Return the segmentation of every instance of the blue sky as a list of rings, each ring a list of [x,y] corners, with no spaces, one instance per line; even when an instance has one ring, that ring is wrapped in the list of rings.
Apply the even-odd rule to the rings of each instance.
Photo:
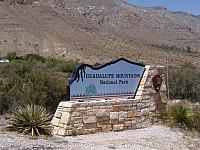
[[[145,7],[160,6],[166,7],[168,9],[172,11],[181,11],[196,15],[200,15],[200,0],[125,0],[125,1],[133,4],[133,5]]]

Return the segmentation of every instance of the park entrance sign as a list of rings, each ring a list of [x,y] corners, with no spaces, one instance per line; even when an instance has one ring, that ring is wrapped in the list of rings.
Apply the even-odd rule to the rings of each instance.
[[[69,89],[68,93],[71,94],[67,97],[71,100],[80,100],[78,99],[86,100],[91,99],[106,98],[115,97],[126,98],[130,98],[128,97],[134,98],[135,95],[138,88],[145,69],[144,65],[138,64],[122,58],[119,59],[97,67],[95,67],[85,64],[83,64],[77,67],[73,75],[73,78],[70,80],[68,89]]]

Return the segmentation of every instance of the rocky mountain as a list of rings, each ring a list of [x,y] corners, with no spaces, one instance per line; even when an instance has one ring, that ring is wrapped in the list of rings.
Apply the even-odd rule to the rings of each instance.
[[[168,57],[171,65],[177,65],[186,62],[190,62],[197,66],[200,66],[200,17],[180,12],[172,12],[162,7],[144,8],[131,5],[121,0],[37,0],[0,0],[0,55],[4,55],[8,52],[16,51],[20,55],[28,53],[38,53],[48,57],[57,57],[63,59],[78,59],[83,62],[93,64],[107,61],[121,57],[125,57],[136,62],[142,62],[146,64],[154,64],[165,65]]]

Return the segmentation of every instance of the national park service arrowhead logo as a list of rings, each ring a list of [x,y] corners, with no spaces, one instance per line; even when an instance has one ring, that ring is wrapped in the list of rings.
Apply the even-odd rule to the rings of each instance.
[[[159,92],[163,81],[162,77],[160,75],[156,75],[152,78],[153,86],[156,92]]]

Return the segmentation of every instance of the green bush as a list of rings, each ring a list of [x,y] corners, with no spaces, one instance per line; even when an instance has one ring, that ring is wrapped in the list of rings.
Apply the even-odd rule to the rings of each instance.
[[[17,56],[17,53],[15,52],[9,52],[11,53],[7,53],[6,58],[7,59],[10,61],[14,60]]]
[[[32,137],[42,135],[51,135],[50,124],[51,118],[49,114],[47,113],[43,107],[35,105],[29,105],[23,108],[21,106],[14,114],[14,119],[13,119],[11,128],[16,131],[18,131],[24,134],[30,134]]]
[[[66,89],[67,83],[67,79],[71,73],[74,67],[77,62],[71,61],[66,62],[55,59],[45,59],[45,63],[42,57],[35,55],[30,54],[19,59],[15,59],[10,63],[4,65],[0,65],[0,74],[4,81],[4,85],[0,87],[0,108],[1,113],[7,113],[5,112],[11,113],[15,110],[17,106],[22,106],[32,104],[40,105],[46,108],[47,112],[54,113],[60,101],[66,100],[67,93]],[[49,62],[56,64],[48,67]],[[63,69],[59,68],[61,63],[63,63]]]
[[[35,54],[29,54],[25,56],[24,59],[30,61],[35,62],[33,61],[37,61],[40,62],[45,63],[45,58],[39,55]]]
[[[78,65],[78,61],[68,60],[70,61],[64,61],[58,60],[54,58],[50,58],[46,60],[47,67],[53,68],[53,67],[57,69],[59,71],[65,72],[72,73],[74,68]]]
[[[59,67],[62,72],[68,72],[72,73],[74,69],[78,64],[78,62],[76,61],[68,61],[66,62],[62,62],[58,64]]]
[[[200,73],[197,68],[188,64],[186,64],[181,67],[177,68],[171,68],[169,71],[169,86],[170,98],[175,99],[188,99],[195,102],[198,101],[200,101],[200,85],[198,84],[200,81]]]
[[[6,110],[10,112],[15,111],[15,106],[21,106],[33,103],[34,104],[40,105],[46,108],[49,112],[54,113],[60,101],[61,101],[65,100],[66,96],[67,76],[63,74],[59,73],[57,73],[47,70],[33,70],[29,72],[25,72],[24,74],[18,74],[18,73],[11,76],[6,80],[5,86],[2,90],[3,94],[2,95],[6,106],[6,101],[8,106],[4,108],[8,108],[10,109]]]

